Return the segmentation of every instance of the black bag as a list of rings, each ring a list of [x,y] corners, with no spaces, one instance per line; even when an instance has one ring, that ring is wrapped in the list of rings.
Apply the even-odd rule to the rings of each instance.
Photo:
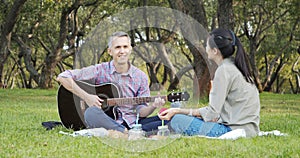
[[[51,130],[55,127],[58,126],[62,126],[62,123],[61,122],[53,121],[50,121],[46,122],[42,122],[42,126],[46,128],[46,130]]]

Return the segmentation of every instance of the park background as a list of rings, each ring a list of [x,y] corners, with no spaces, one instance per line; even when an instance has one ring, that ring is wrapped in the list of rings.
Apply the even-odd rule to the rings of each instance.
[[[37,1],[29,0],[1,0],[0,5],[0,27],[1,32],[0,41],[0,83],[0,89],[1,135],[0,157],[58,157],[63,154],[67,157],[80,157],[84,156],[101,157],[115,156],[119,154],[124,157],[195,157],[199,156],[214,157],[299,157],[299,135],[300,131],[299,118],[300,67],[298,63],[300,59],[300,17],[299,12],[300,2],[296,0],[238,1],[226,0],[158,0],[154,1],[146,0],[132,0],[128,1],[120,0],[109,1],[87,0],[41,0]],[[221,27],[233,30],[242,41],[248,54],[256,85],[261,93],[262,110],[261,115],[261,129],[267,131],[276,129],[290,135],[286,137],[277,137],[273,136],[250,139],[241,139],[234,141],[209,140],[200,138],[180,139],[165,147],[144,153],[134,154],[122,151],[115,151],[113,147],[105,145],[98,140],[85,138],[76,139],[59,135],[57,131],[66,129],[61,128],[50,131],[45,131],[40,124],[42,121],[59,120],[56,102],[56,92],[59,85],[55,79],[59,73],[65,70],[110,60],[104,48],[93,57],[93,61],[79,60],[82,41],[86,41],[94,28],[114,15],[138,8],[144,9],[144,14],[134,15],[142,18],[141,26],[146,26],[149,21],[147,12],[150,7],[164,8],[178,11],[197,21],[208,32],[215,28]],[[140,67],[149,77],[151,91],[162,91],[167,92],[173,90],[187,89],[201,106],[206,104],[210,81],[213,77],[214,65],[207,62],[204,55],[205,45],[203,40],[199,40],[200,44],[194,44],[198,37],[188,40],[182,35],[186,32],[190,34],[198,34],[191,24],[178,24],[173,27],[178,31],[173,31],[157,27],[144,27],[125,30],[129,33],[132,39],[132,43],[135,48],[131,62]],[[163,19],[172,18],[176,21],[176,16],[160,14],[154,16]]]
[[[233,30],[242,41],[248,54],[255,79],[256,84],[260,92],[265,91],[279,93],[299,93],[299,61],[300,56],[299,1],[295,0],[281,1],[266,1],[198,0],[181,0],[167,1],[160,0],[152,1],[146,0],[114,1],[48,0],[33,1],[29,0],[3,0],[0,6],[1,10],[0,17],[1,32],[0,47],[0,79],[1,87],[9,88],[57,88],[58,84],[55,79],[59,73],[67,69],[77,68],[110,60],[105,48],[101,48],[100,52],[96,52],[93,61],[82,61],[78,65],[76,62],[80,48],[97,27],[101,26],[102,22],[117,14],[143,7],[141,11],[134,15],[128,24],[132,25],[139,18],[140,27],[127,27],[125,31],[130,34],[134,48],[134,56],[131,61],[136,64],[148,74],[150,81],[151,90],[167,89],[166,90],[180,89],[185,78],[193,81],[194,92],[201,96],[207,96],[209,82],[213,77],[214,65],[210,65],[205,58],[205,40],[200,37],[193,36],[204,30],[208,32],[215,28],[220,27]],[[194,28],[193,23],[174,23],[173,30],[156,27],[149,27],[149,22],[162,20],[169,21],[175,21],[181,17],[147,11],[147,6],[165,9],[172,9],[184,14],[202,25],[201,29]],[[118,23],[118,19],[114,18],[111,22]],[[98,42],[107,42],[105,37]],[[182,63],[183,59],[189,62]],[[102,36],[106,37],[104,30]],[[183,36],[187,32],[189,36]],[[180,55],[174,57],[174,53]],[[153,20],[149,18],[157,17]],[[135,61],[138,57],[140,60]]]

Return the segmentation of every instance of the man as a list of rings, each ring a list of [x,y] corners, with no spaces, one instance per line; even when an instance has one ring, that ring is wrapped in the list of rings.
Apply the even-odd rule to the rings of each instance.
[[[150,96],[150,92],[148,84],[148,78],[145,73],[129,63],[129,57],[132,50],[130,36],[124,32],[116,32],[109,38],[108,45],[108,53],[112,56],[113,60],[112,61],[94,65],[83,68],[82,69],[68,70],[59,74],[57,79],[65,88],[85,101],[89,107],[85,112],[84,117],[88,128],[98,128],[102,127],[109,130],[115,130],[126,133],[136,122],[137,114],[138,113],[140,118],[144,118],[150,115],[156,108],[165,104],[164,100],[158,97],[152,104],[128,105],[119,106],[118,120],[114,120],[104,113],[101,107],[103,100],[96,95],[90,94],[86,92],[77,85],[73,80],[94,80],[96,84],[111,82],[117,83],[120,87],[123,97],[141,97]],[[143,130],[148,131],[155,130],[161,125],[161,121],[156,115],[155,117],[147,118],[139,121],[142,125]]]

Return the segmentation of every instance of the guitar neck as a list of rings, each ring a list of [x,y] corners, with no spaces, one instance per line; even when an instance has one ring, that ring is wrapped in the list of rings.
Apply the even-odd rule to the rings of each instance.
[[[154,102],[155,98],[158,98],[159,97],[165,100],[165,101],[167,100],[167,96],[155,96],[153,97],[140,97],[124,98],[108,98],[107,100],[107,104],[108,106],[112,106],[129,105],[136,105],[146,103]]]

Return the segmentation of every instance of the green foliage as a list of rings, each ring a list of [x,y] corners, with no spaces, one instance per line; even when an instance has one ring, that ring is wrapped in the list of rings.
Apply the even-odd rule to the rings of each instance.
[[[289,93],[290,91],[288,79],[292,79],[291,67],[295,63],[298,56],[297,49],[300,43],[299,39],[297,39],[300,30],[299,27],[299,16],[295,14],[299,9],[294,6],[299,6],[299,2],[293,1],[284,1],[281,0],[277,1],[236,1],[234,7],[235,16],[236,24],[236,28],[238,28],[239,35],[248,53],[255,51],[256,66],[259,71],[260,79],[264,84],[269,82],[269,74],[275,75],[276,69],[282,64],[284,65],[280,70],[277,79],[278,83],[284,83],[280,88],[278,84],[273,84],[272,87],[273,91],[280,89],[279,91]],[[249,39],[254,39],[256,43],[251,43]],[[249,36],[246,36],[246,30],[249,31]]]
[[[268,93],[261,93],[261,131],[279,130],[289,135],[284,137],[270,136],[257,137],[248,139],[228,140],[217,140],[195,137],[185,137],[179,138],[171,143],[154,150],[145,152],[137,153],[123,151],[106,144],[100,138],[75,137],[59,134],[59,131],[73,132],[60,127],[50,131],[46,131],[42,126],[40,122],[56,120],[59,120],[56,102],[56,90],[43,90],[16,89],[12,90],[0,90],[0,139],[1,143],[0,148],[0,153],[1,157],[171,157],[267,157],[299,157],[300,149],[299,140],[300,142],[300,100],[298,95],[283,95]],[[151,142],[144,141],[145,145],[149,145]],[[116,142],[119,140],[111,140],[111,142]]]
[[[233,2],[233,6],[235,18],[235,31],[240,37],[248,53],[250,52],[249,41],[244,35],[245,31],[242,25],[246,22],[250,31],[256,30],[260,25],[264,28],[258,37],[260,43],[256,43],[258,47],[255,55],[257,67],[260,71],[260,80],[267,80],[266,73],[273,70],[267,68],[271,65],[265,61],[271,62],[275,58],[278,53],[283,52],[275,63],[274,68],[276,68],[281,60],[285,65],[280,72],[278,79],[279,82],[284,82],[282,87],[278,87],[281,92],[289,93],[291,89],[287,79],[291,79],[295,82],[294,74],[291,73],[291,67],[299,55],[296,50],[300,44],[299,33],[300,35],[299,22],[299,9],[300,5],[299,0],[295,0],[259,1],[260,0],[244,1],[238,0]],[[34,88],[38,85],[28,78],[31,77],[24,63],[23,59],[18,59],[21,49],[14,39],[17,34],[32,51],[32,63],[39,74],[45,63],[45,59],[56,47],[59,39],[61,15],[63,11],[77,1],[71,0],[48,0],[36,1],[28,0],[22,8],[13,31],[13,37],[10,47],[10,56],[4,66],[3,76],[2,80],[9,85],[15,84],[15,87],[21,87],[26,82],[31,82]],[[76,16],[76,18],[80,35],[73,39],[81,42],[86,40],[91,31],[102,21],[107,18],[128,9],[145,6],[149,6],[170,7],[168,1],[160,0],[153,1],[121,0],[106,1],[84,0],[80,8],[73,12]],[[208,23],[210,28],[217,26],[217,14],[218,0],[203,0]],[[177,37],[165,45],[173,48],[169,51],[187,53],[187,56],[191,56],[186,45],[180,37]],[[70,69],[73,65],[75,60],[73,54],[60,62],[54,74],[50,74],[53,78],[63,70]],[[12,0],[7,0],[0,3],[0,24],[2,24],[14,1]],[[64,48],[61,53],[63,57],[71,52],[65,48],[70,48],[70,41],[68,41],[74,28],[72,24],[69,25],[68,39],[64,42]],[[161,13],[156,17],[168,21],[172,16]],[[154,40],[159,38],[154,28],[150,29],[150,34]],[[111,58],[106,54],[103,54],[102,58],[98,61],[106,61]],[[145,19],[134,18],[133,21],[143,24]],[[140,32],[145,34],[146,28],[137,28]],[[135,41],[142,43],[142,40],[135,36]],[[80,43],[76,43],[76,50],[79,49]],[[159,75],[157,79],[162,80],[162,75]],[[144,64],[140,67],[146,71]],[[99,39],[104,43],[106,39]],[[159,32],[165,32],[162,28]],[[83,61],[89,64],[91,61]],[[25,77],[21,75],[23,70]],[[190,78],[190,74],[184,77]],[[273,89],[277,88],[274,83]],[[157,73],[162,74],[162,70]],[[293,38],[289,43],[290,37]],[[88,59],[94,59],[93,56]],[[19,60],[18,67],[16,63]],[[261,17],[261,21],[257,20]],[[192,1],[185,1],[192,3]]]

